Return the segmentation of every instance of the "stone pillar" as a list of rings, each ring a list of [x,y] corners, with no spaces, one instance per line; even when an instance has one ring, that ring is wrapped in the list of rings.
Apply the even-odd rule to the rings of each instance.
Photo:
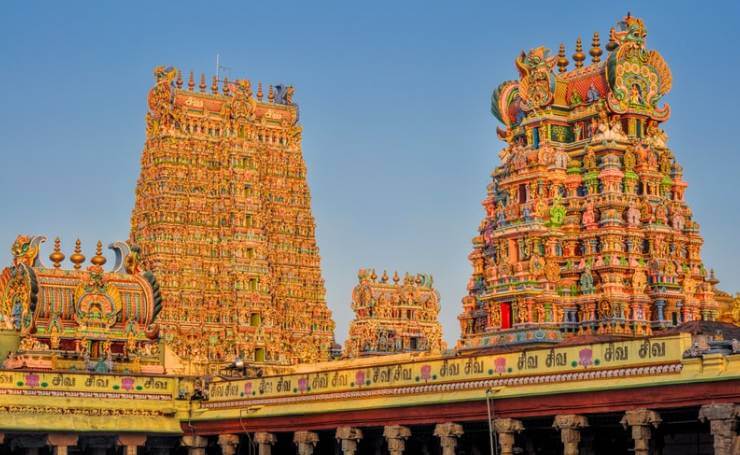
[[[294,442],[297,447],[298,451],[298,455],[312,455],[315,447],[318,444],[319,438],[317,433],[308,431],[296,431],[294,434]]]
[[[632,435],[635,445],[634,455],[649,455],[649,444],[651,437],[651,425],[656,428],[661,423],[661,419],[658,413],[654,411],[646,409],[636,409],[627,411],[621,421],[624,428],[631,427]]]
[[[498,436],[498,440],[501,450],[500,455],[512,455],[515,442],[515,435],[525,430],[521,421],[509,418],[500,418],[498,419],[494,419],[493,423],[494,423],[493,427]]]
[[[119,435],[116,441],[116,445],[124,447],[124,455],[137,455],[137,451],[138,447],[145,445],[146,441],[146,435],[129,434],[131,435]]]
[[[188,448],[188,455],[205,455],[205,449],[207,445],[208,440],[204,437],[196,435],[186,435],[181,437],[181,445]]]
[[[436,424],[434,431],[434,435],[440,438],[440,443],[442,450],[442,455],[455,455],[455,451],[459,437],[464,434],[462,425],[451,422],[446,422],[448,423]]]
[[[235,455],[237,447],[239,443],[239,436],[232,434],[222,434],[218,436],[218,444],[221,448],[222,455]]]
[[[390,455],[402,455],[405,449],[405,441],[411,436],[411,432],[408,427],[397,425],[387,426],[384,429],[383,435],[387,442]]]
[[[702,421],[709,421],[711,433],[714,439],[714,455],[734,455],[740,453],[740,440],[736,431],[737,421],[740,416],[740,405],[729,403],[716,403],[702,406],[699,413],[699,419]]]
[[[581,440],[581,435],[580,430],[588,426],[588,422],[586,416],[576,415],[556,415],[553,426],[561,431],[561,440],[564,446],[564,455],[579,455],[579,444]]]
[[[52,448],[53,455],[68,455],[68,448],[77,445],[78,439],[77,434],[65,433],[50,433],[47,437],[47,441],[48,445]]]
[[[275,435],[271,433],[265,432],[256,432],[254,435],[254,440],[258,446],[258,455],[271,455],[271,449],[274,444],[276,440]]]
[[[335,438],[341,442],[341,448],[344,455],[356,455],[358,443],[363,437],[363,433],[360,429],[351,427],[337,427]]]

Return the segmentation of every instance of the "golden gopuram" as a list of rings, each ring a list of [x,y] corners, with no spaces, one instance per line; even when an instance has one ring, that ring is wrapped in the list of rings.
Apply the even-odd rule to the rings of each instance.
[[[714,272],[702,261],[700,227],[685,199],[687,184],[663,128],[671,113],[662,99],[673,85],[670,68],[658,52],[647,47],[648,29],[641,19],[627,15],[610,30],[604,49],[596,32],[587,51],[579,37],[569,59],[563,44],[555,56],[543,46],[522,53],[513,60],[519,77],[493,90],[491,111],[500,123],[497,134],[504,143],[483,201],[485,214],[473,240],[471,279],[461,285],[460,336],[453,349],[446,346],[438,318],[442,303],[430,275],[361,271],[346,310],[356,313],[343,348],[334,342],[334,324],[326,303],[293,87],[252,85],[249,81],[187,76],[172,68],[157,67],[146,114],[146,133],[129,239],[109,244],[115,260],[107,261],[100,241],[86,254],[81,242],[56,239],[42,252],[46,236],[20,234],[11,246],[12,260],[0,275],[0,455],[246,455],[295,454],[621,455],[740,455],[740,296],[720,290]]]
[[[147,132],[131,225],[131,241],[139,247],[142,264],[157,272],[163,300],[161,324],[169,358],[179,365],[170,369],[185,373],[204,372],[211,366],[227,363],[237,356],[252,364],[283,365],[327,359],[333,344],[333,322],[327,306],[304,163],[301,150],[301,127],[298,123],[298,108],[293,102],[293,87],[281,85],[269,86],[266,95],[260,83],[255,95],[248,80],[216,80],[208,88],[203,75],[197,87],[192,72],[185,85],[180,71],[158,67],[155,71],[156,83],[148,95]]]

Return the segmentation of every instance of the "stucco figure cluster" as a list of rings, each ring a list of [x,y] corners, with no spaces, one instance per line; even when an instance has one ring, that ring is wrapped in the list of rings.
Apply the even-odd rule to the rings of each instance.
[[[431,275],[419,274],[415,276],[406,273],[402,280],[395,271],[390,284],[388,274],[384,271],[379,280],[375,270],[361,269],[358,274],[359,283],[352,292],[352,308],[357,316],[350,326],[344,352],[349,357],[406,352],[438,352],[443,348],[442,329],[439,320],[440,300],[438,292],[434,289]]]
[[[590,65],[584,65],[585,56],[579,39],[573,57],[576,67],[570,70],[563,45],[556,56],[543,46],[523,53],[515,61],[521,78],[501,84],[493,93],[491,111],[504,126],[497,133],[508,144],[498,153],[502,163],[494,169],[483,206],[486,212],[469,257],[474,268],[460,318],[462,333],[460,347],[559,341],[565,337],[587,334],[642,336],[692,320],[715,321],[721,313],[713,292],[717,281],[701,260],[699,226],[686,203],[682,168],[667,144],[667,136],[659,126],[669,117],[670,107],[660,101],[671,88],[672,75],[660,53],[646,48],[647,30],[642,20],[628,15],[611,33],[603,61],[599,35],[594,33]]]
[[[249,80],[218,80],[214,77],[209,92],[203,75],[197,88],[192,72],[186,84],[178,70],[160,67],[155,70],[156,83],[148,95],[147,133],[132,219],[131,240],[141,248],[141,261],[158,274],[164,303],[161,318],[163,337],[181,364],[180,371],[205,371],[209,366],[230,363],[236,356],[262,364],[282,365],[327,359],[333,343],[334,324],[326,305],[305,166],[301,152],[301,127],[298,123],[298,107],[292,100],[294,89],[289,86],[270,86],[265,97],[261,83],[254,94]]]
[[[161,309],[161,298],[157,281],[152,272],[142,272],[139,268],[136,249],[123,242],[114,243],[109,247],[115,251],[117,260],[111,272],[104,271],[105,259],[100,241],[87,269],[81,269],[85,259],[78,240],[70,259],[74,268],[65,270],[60,266],[65,257],[61,251],[59,238],[55,242],[54,250],[49,257],[54,267],[45,267],[39,255],[40,246],[47,238],[20,235],[12,246],[14,258],[12,267],[5,268],[0,276],[0,316],[5,331],[18,333],[17,348],[10,351],[3,364],[4,368],[28,368],[44,370],[90,370],[98,372],[125,371],[152,373],[164,373],[159,341],[159,325],[154,321]]]
[[[699,227],[684,199],[687,184],[661,127],[671,111],[660,99],[671,89],[671,72],[658,52],[646,49],[647,28],[630,14],[611,31],[605,54],[595,33],[587,66],[581,39],[577,41],[571,70],[563,45],[555,56],[542,46],[516,57],[519,80],[502,83],[492,94],[492,112],[504,126],[497,133],[506,142],[483,202],[485,214],[469,256],[473,269],[459,317],[462,333],[455,349],[445,347],[439,317],[441,302],[430,274],[377,274],[374,269],[361,269],[350,302],[355,314],[343,349],[334,343],[334,324],[326,304],[301,145],[301,128],[291,86],[252,87],[248,80],[196,80],[170,68],[155,68],[155,86],[149,91],[146,134],[129,241],[110,244],[117,259],[108,271],[99,241],[88,265],[79,239],[67,260],[57,237],[46,267],[40,257],[44,237],[20,235],[12,245],[13,263],[0,273],[0,354],[7,354],[0,369],[0,445],[4,451],[32,455],[83,453],[165,454],[187,451],[188,455],[255,453],[343,454],[490,453],[548,453],[692,453],[739,454],[740,298],[715,288],[718,282],[701,260]]]

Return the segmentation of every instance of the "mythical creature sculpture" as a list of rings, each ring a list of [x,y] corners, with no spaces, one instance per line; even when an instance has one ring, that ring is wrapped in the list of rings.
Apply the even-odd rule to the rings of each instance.
[[[522,52],[520,56],[515,60],[516,66],[520,74],[519,91],[522,101],[522,108],[526,111],[543,107],[551,103],[553,99],[554,88],[555,84],[555,78],[552,70],[555,65],[557,58],[556,56],[550,56],[550,51],[544,47],[539,47],[531,50],[527,53]]]
[[[46,237],[42,236],[34,236],[18,235],[11,248],[14,265],[24,264],[30,267],[41,265],[39,258],[40,245],[46,241]]]

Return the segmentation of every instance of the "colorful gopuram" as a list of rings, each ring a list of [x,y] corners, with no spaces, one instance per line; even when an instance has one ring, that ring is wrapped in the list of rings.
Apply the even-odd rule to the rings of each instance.
[[[39,255],[41,243],[45,241],[45,237],[19,235],[12,246],[13,266],[5,268],[0,276],[0,322],[4,330],[0,350],[4,355],[3,367],[9,369],[27,368],[37,370],[72,370],[104,372],[164,373],[163,360],[159,342],[159,328],[155,320],[161,309],[161,298],[157,281],[152,273],[140,271],[135,249],[123,242],[114,243],[109,247],[115,251],[117,259],[112,271],[106,272],[103,267],[107,260],[102,254],[102,244],[98,242],[96,253],[90,260],[90,265],[83,270],[84,257],[79,240],[69,258],[73,265],[72,269],[65,269],[60,266],[65,258],[58,238],[49,259],[54,266],[45,268]]]
[[[740,455],[740,296],[721,291],[700,258],[701,236],[684,199],[685,182],[660,126],[670,112],[659,100],[670,90],[671,75],[660,55],[645,48],[646,29],[642,21],[628,15],[610,34],[606,57],[595,34],[588,64],[579,39],[571,71],[562,45],[558,57],[539,47],[517,58],[520,80],[503,83],[493,94],[493,113],[504,125],[498,133],[507,143],[483,204],[486,212],[470,258],[474,269],[460,317],[462,334],[455,349],[446,349],[438,319],[441,302],[430,274],[387,274],[361,268],[351,301],[355,316],[342,354],[335,353],[331,315],[326,307],[292,88],[279,86],[252,94],[250,82],[214,79],[208,94],[205,78],[184,80],[177,70],[158,68],[149,99],[146,138],[129,242],[111,243],[116,259],[108,270],[100,241],[88,263],[78,240],[66,266],[59,238],[49,250],[50,267],[41,260],[44,237],[20,235],[12,245],[12,263],[0,275],[0,455],[273,455],[535,454]]]
[[[192,73],[185,83],[179,70],[160,68],[155,69],[156,83],[148,95],[147,129],[131,229],[131,241],[141,248],[141,262],[158,276],[163,299],[161,326],[172,368],[186,373],[217,368],[238,358],[262,365],[283,365],[327,359],[332,346],[334,324],[327,306],[304,163],[301,150],[301,127],[298,123],[298,108],[292,99],[294,89],[289,86],[270,86],[265,95],[260,82],[255,95],[249,80],[216,80],[208,88],[204,75],[197,86]]]
[[[434,289],[431,275],[419,274],[415,275],[405,274],[402,282],[397,272],[394,272],[391,283],[385,270],[379,280],[375,270],[361,269],[358,273],[359,284],[352,290],[352,308],[355,313],[355,319],[351,322],[344,350],[344,356],[349,358],[361,356],[409,352],[440,352],[445,346],[442,337],[442,329],[439,322],[440,300],[438,292]]]
[[[499,153],[501,163],[494,169],[483,205],[486,211],[469,256],[473,269],[461,316],[461,348],[522,343],[558,342],[566,336],[591,335],[643,336],[690,321],[713,321],[719,316],[713,288],[717,282],[701,260],[702,237],[684,197],[687,185],[661,126],[670,116],[669,106],[660,102],[673,85],[670,69],[659,53],[646,47],[647,29],[642,20],[628,15],[611,31],[604,58],[598,33],[594,34],[588,65],[580,38],[577,42],[571,70],[563,44],[557,56],[542,46],[523,53],[515,59],[520,79],[503,83],[493,92],[491,112],[503,125],[497,135],[508,144]]]

